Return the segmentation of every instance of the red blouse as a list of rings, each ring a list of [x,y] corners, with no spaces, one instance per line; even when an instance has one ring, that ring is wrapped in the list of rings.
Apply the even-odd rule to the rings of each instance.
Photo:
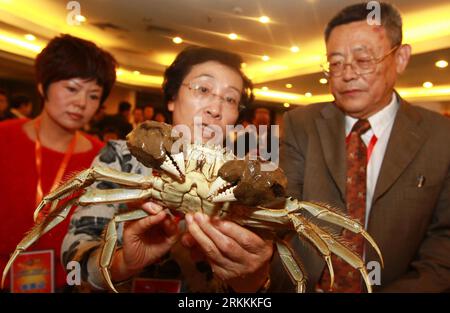
[[[37,179],[37,174],[35,160],[35,142],[28,138],[23,129],[26,119],[14,119],[0,123],[0,261],[0,274],[1,274],[11,254],[24,235],[33,225],[33,213],[36,207],[35,203]],[[65,272],[60,260],[60,254],[62,241],[66,233],[70,219],[70,214],[64,221],[42,237],[39,241],[30,247],[27,251],[54,249],[55,279],[55,288],[62,288],[66,285]],[[48,194],[65,153],[57,152],[42,146],[42,187],[44,195]],[[90,167],[93,160],[103,146],[102,142],[91,136],[83,134],[91,143],[93,148],[86,152],[72,154],[63,177]],[[9,288],[9,278],[4,287]]]

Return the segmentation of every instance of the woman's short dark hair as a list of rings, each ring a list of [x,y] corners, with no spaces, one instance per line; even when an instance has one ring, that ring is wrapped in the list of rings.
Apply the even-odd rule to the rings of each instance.
[[[39,54],[36,59],[35,66],[37,83],[42,85],[44,98],[46,98],[49,85],[54,82],[75,78],[79,78],[91,80],[95,80],[98,85],[103,87],[103,92],[99,103],[103,103],[108,96],[116,79],[116,68],[117,62],[111,54],[100,48],[92,42],[65,34],[58,37],[53,38]]]
[[[237,54],[221,50],[202,47],[188,47],[178,54],[174,61],[166,70],[164,74],[164,81],[162,86],[164,95],[164,103],[166,104],[176,98],[180,87],[184,79],[195,65],[210,61],[215,61],[234,69],[241,77],[243,81],[243,90],[241,96],[240,108],[244,108],[253,101],[254,97],[252,90],[254,86],[248,77],[241,71],[242,58]]]
[[[402,43],[402,19],[398,10],[392,5],[388,3],[380,2],[380,14],[381,24],[386,30],[392,46],[393,47]],[[325,41],[327,42],[333,29],[338,26],[354,22],[366,20],[370,11],[367,7],[367,3],[359,3],[354,5],[348,6],[343,9],[335,15],[327,25],[325,32]]]

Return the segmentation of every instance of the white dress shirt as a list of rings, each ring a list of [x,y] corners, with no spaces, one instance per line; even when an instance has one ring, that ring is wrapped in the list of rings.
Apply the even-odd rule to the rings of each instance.
[[[367,166],[366,197],[365,229],[367,229],[369,215],[372,203],[373,195],[388,142],[397,111],[400,105],[396,96],[394,92],[390,103],[380,111],[368,118],[371,128],[364,134],[361,137],[364,143],[368,146],[373,136],[375,135],[377,139],[376,143],[373,149]],[[352,128],[358,119],[345,115],[345,126],[346,136],[348,136]]]

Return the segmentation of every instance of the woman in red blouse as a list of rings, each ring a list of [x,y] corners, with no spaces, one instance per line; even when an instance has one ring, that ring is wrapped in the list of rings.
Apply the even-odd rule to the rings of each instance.
[[[89,122],[100,105],[108,96],[116,78],[115,70],[116,62],[109,53],[97,47],[94,43],[67,35],[53,38],[36,58],[35,65],[38,90],[43,102],[43,110],[39,116],[32,120],[23,119],[0,122],[0,225],[0,271],[2,272],[10,255],[24,235],[33,225],[33,212],[40,200],[60,183],[73,173],[89,167],[92,161],[102,147],[102,142],[80,131],[83,126]],[[53,250],[56,291],[62,291],[66,285],[66,275],[59,258],[61,243],[68,226],[70,217],[26,251]],[[24,289],[32,290],[35,286],[24,285]],[[9,288],[10,282],[6,280],[5,287]]]

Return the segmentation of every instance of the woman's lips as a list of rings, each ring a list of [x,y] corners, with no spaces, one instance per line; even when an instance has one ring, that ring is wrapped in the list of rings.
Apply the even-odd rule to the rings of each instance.
[[[70,118],[75,121],[79,121],[83,119],[83,115],[78,113],[71,113],[69,112],[67,113]]]

